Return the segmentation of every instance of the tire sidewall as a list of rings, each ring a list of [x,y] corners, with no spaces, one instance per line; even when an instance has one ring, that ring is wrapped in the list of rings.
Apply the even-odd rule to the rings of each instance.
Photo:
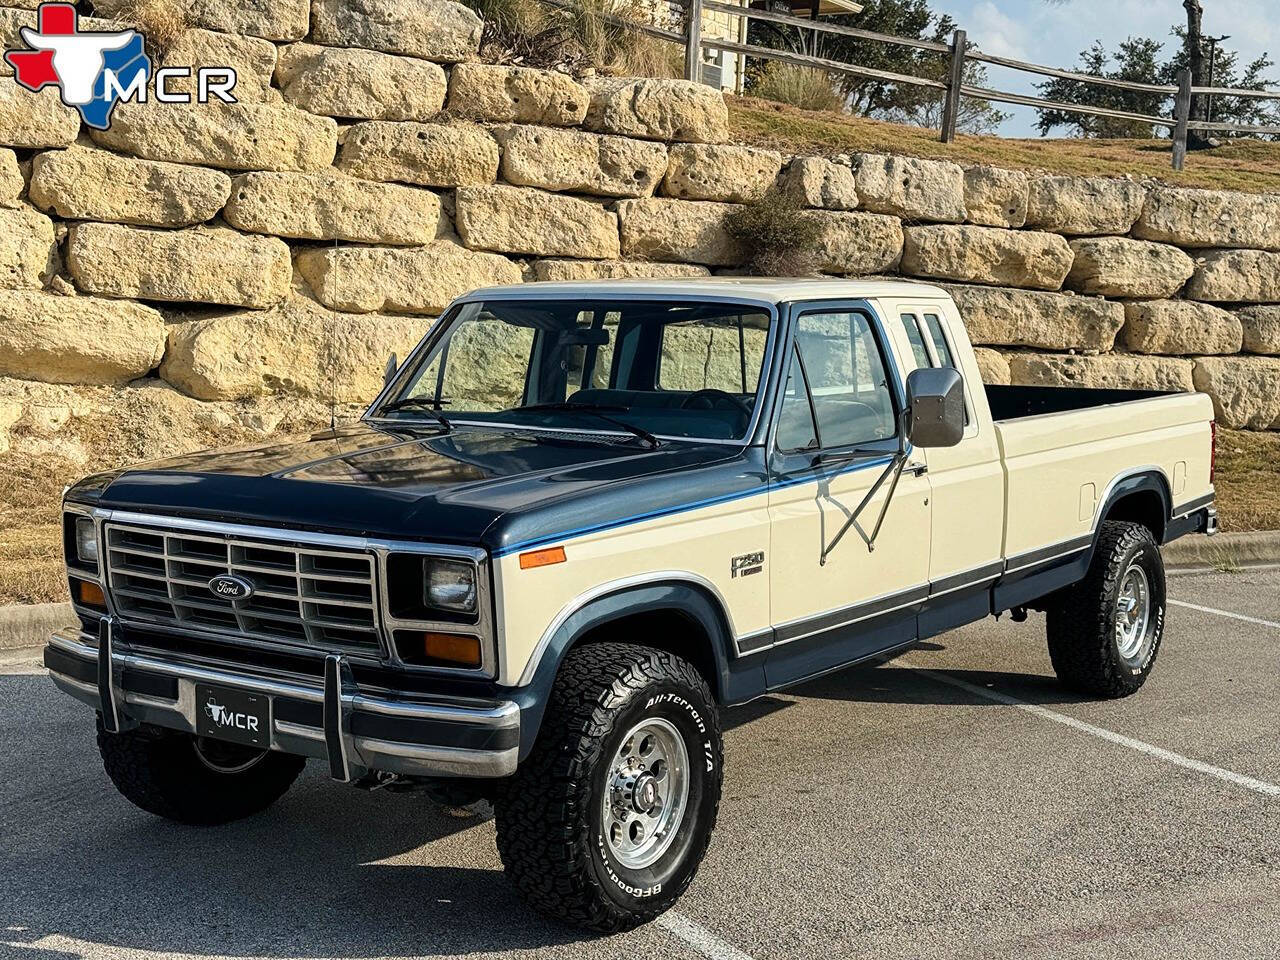
[[[590,778],[591,787],[587,819],[590,832],[590,865],[607,897],[628,912],[654,911],[675,898],[688,886],[699,866],[713,827],[719,799],[722,765],[720,743],[713,713],[715,707],[696,690],[678,683],[662,682],[644,688],[614,714],[611,729],[603,739],[600,755]],[[683,739],[689,762],[689,797],[675,840],[656,862],[637,871],[623,866],[610,853],[604,835],[602,807],[612,769],[612,761],[620,749],[624,735],[636,725],[651,717],[669,721]]]
[[[1116,670],[1120,676],[1132,681],[1145,678],[1153,668],[1160,649],[1166,620],[1167,590],[1164,566],[1158,545],[1148,535],[1130,543],[1114,557],[1117,573],[1114,586],[1107,599],[1113,612],[1109,648]],[[1134,564],[1140,566],[1146,576],[1150,595],[1150,616],[1153,621],[1151,640],[1144,650],[1139,650],[1139,659],[1129,660],[1121,655],[1115,630],[1114,613],[1126,571]]]

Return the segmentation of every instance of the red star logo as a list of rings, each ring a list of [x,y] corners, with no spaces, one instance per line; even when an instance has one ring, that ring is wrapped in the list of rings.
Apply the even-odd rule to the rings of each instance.
[[[4,59],[14,69],[16,83],[34,92],[47,85],[59,83],[59,78],[52,65],[53,51],[18,50],[5,52]],[[77,14],[73,5],[64,3],[46,3],[39,7],[37,29],[39,33],[49,35],[63,35],[77,33]]]

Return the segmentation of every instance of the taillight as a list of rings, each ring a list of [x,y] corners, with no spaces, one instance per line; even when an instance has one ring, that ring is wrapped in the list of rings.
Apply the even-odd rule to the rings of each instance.
[[[1215,483],[1216,471],[1217,430],[1216,420],[1211,422],[1211,439],[1210,462],[1210,479],[1211,485]]]

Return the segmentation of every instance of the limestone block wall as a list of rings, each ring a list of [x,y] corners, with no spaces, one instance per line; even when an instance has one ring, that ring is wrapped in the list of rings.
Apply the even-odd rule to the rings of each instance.
[[[123,104],[107,132],[88,131],[50,88],[33,95],[0,75],[0,450],[73,453],[91,466],[99,452],[59,441],[79,420],[126,408],[132,424],[156,409],[151,436],[175,435],[155,453],[190,447],[189,422],[235,425],[236,440],[328,418],[328,397],[353,407],[376,393],[387,354],[408,351],[452,298],[478,285],[565,279],[702,275],[739,270],[747,254],[724,231],[725,216],[776,186],[798,200],[819,226],[818,268],[837,277],[894,274],[936,281],[954,292],[991,381],[1207,391],[1227,427],[1280,429],[1280,197],[1187,190],[1130,180],[1061,178],[894,156],[793,157],[730,143],[727,109],[719,91],[677,80],[590,78],[476,62],[482,23],[469,9],[445,0],[202,0],[162,58],[169,63],[233,63],[241,71],[238,105]],[[9,37],[35,17],[33,10],[0,7],[0,32]]]

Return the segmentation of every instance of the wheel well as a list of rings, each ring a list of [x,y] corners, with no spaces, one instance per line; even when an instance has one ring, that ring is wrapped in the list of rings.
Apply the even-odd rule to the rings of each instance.
[[[660,609],[629,613],[594,627],[577,640],[576,645],[603,641],[629,643],[657,648],[681,657],[693,665],[708,684],[714,697],[719,700],[721,696],[718,665],[713,646],[714,641],[697,619],[677,609]]]
[[[1158,541],[1162,543],[1168,518],[1166,505],[1160,494],[1150,489],[1143,489],[1124,495],[1108,508],[1104,521],[1117,521],[1138,523],[1152,531]]]

